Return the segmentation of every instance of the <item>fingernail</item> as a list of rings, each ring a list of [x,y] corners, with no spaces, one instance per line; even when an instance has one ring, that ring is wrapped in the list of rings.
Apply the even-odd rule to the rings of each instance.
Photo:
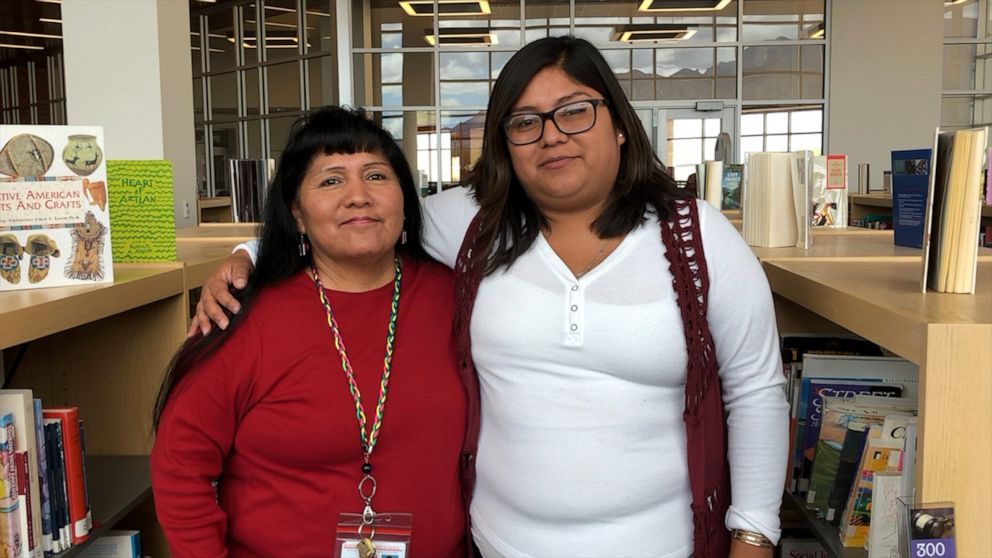
[[[239,289],[243,289],[246,285],[246,281],[242,279],[238,279],[234,281],[234,286]]]
[[[241,307],[240,305],[236,305],[233,311],[233,313],[237,314],[238,313],[241,311]]]

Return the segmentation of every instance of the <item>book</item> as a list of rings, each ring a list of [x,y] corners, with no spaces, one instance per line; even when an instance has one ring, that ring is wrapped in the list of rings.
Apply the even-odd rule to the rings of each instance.
[[[106,165],[108,195],[110,199],[110,214],[114,229],[113,262],[159,262],[176,260],[175,226],[173,200],[173,180],[172,163],[167,160],[107,160]]]
[[[46,445],[48,449],[50,485],[52,489],[53,538],[53,551],[57,553],[64,551],[71,547],[71,538],[69,532],[69,519],[66,501],[66,488],[64,470],[64,450],[62,444],[61,422],[59,419],[43,418],[44,425],[46,430]]]
[[[858,422],[854,424],[849,424],[840,453],[836,475],[833,487],[827,499],[827,508],[826,521],[837,524],[847,502],[858,468],[867,437],[866,424]]]
[[[811,209],[809,218],[813,227],[825,227],[842,228],[847,226],[848,201],[847,196],[847,160],[846,155],[835,155],[815,156],[811,157],[811,168],[810,181],[812,185]]]
[[[108,531],[97,538],[79,553],[79,557],[84,558],[141,558],[141,543],[140,532],[135,530],[119,530],[115,531]]]
[[[872,495],[872,502],[870,512],[870,527],[866,546],[869,558],[889,558],[898,557],[898,520],[899,516],[898,507],[899,488],[902,483],[902,473],[890,471],[881,471],[873,474],[871,491]]]
[[[915,417],[894,415],[886,416],[881,425],[873,425],[868,435],[865,450],[858,465],[855,481],[850,490],[850,498],[841,515],[839,532],[841,543],[848,547],[864,547],[871,525],[871,512],[874,500],[873,479],[877,473],[885,471],[897,473],[901,471],[902,453],[905,443],[904,435],[906,424],[915,423]],[[896,487],[896,496],[900,496]]]
[[[904,388],[899,384],[843,379],[819,378],[804,378],[800,388],[800,408],[801,418],[798,427],[803,435],[797,442],[800,449],[798,457],[799,483],[803,492],[807,490],[819,437],[824,401],[829,397],[851,398],[857,395],[870,395],[890,397],[902,397]]]
[[[800,200],[800,212],[797,217],[797,201],[794,192],[798,187],[801,191],[806,184],[794,186],[793,164],[798,155],[790,153],[760,153],[749,153],[744,175],[742,209],[744,239],[750,246],[769,247],[801,246],[800,226],[807,227],[809,222],[806,218],[805,204]]]
[[[3,551],[4,556],[13,557],[20,556],[22,552],[23,539],[19,509],[19,497],[16,458],[14,419],[12,413],[1,413],[0,418],[0,547]]]
[[[918,405],[916,399],[908,399],[859,395],[852,398],[827,397],[825,401],[823,417],[810,479],[810,486],[806,500],[807,509],[816,510],[818,517],[827,517],[829,512],[828,500],[836,480],[841,451],[848,429],[863,429],[872,424],[882,424],[888,415],[914,415]]]
[[[705,161],[705,181],[702,183],[703,187],[703,196],[704,200],[716,208],[721,210],[722,204],[722,192],[723,166],[723,162],[719,161]]]
[[[47,419],[58,419],[62,430],[61,439],[63,451],[65,484],[69,516],[69,535],[73,544],[78,544],[87,540],[92,522],[89,512],[86,508],[85,495],[85,482],[83,470],[79,426],[79,415],[77,406],[66,408],[51,408],[43,410],[43,417]]]
[[[922,248],[924,219],[932,153],[930,149],[891,151],[891,171],[894,241],[895,245],[918,248]]]
[[[739,164],[724,164],[723,172],[721,206],[722,210],[736,210],[741,208],[741,184],[743,173],[743,165]]]
[[[0,259],[0,291],[113,282],[113,274],[109,210],[107,202],[106,167],[103,157],[103,128],[98,126],[74,126],[0,125]]]
[[[51,522],[51,512],[49,498],[49,492],[46,449],[42,411],[42,400],[35,398],[33,402],[36,448],[36,458],[38,465],[38,477],[40,508],[42,529],[42,551],[50,554],[52,537]]]
[[[780,543],[778,556],[781,558],[830,558],[830,555],[816,539],[803,539],[783,538]]]
[[[37,443],[35,436],[33,392],[27,389],[0,389],[0,412],[10,412],[13,416],[16,436],[15,443],[16,459],[19,465],[18,473],[23,482],[19,489],[19,497],[22,533],[24,540],[21,556],[25,558],[40,558],[43,554],[42,541],[41,508],[38,481],[38,465],[36,457]]]
[[[928,289],[943,293],[974,293],[977,268],[978,232],[980,224],[982,167],[984,162],[987,131],[983,128],[936,133],[924,228],[922,288],[924,293]]]
[[[812,244],[811,221],[808,214],[812,199],[812,182],[811,178],[812,166],[811,160],[812,156],[812,151],[801,151],[793,154],[793,158],[791,163],[792,173],[793,204],[796,217],[797,229],[797,235],[796,248],[809,249]]]

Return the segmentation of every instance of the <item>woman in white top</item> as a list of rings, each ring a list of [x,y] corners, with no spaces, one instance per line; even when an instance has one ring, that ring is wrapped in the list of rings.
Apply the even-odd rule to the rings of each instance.
[[[649,556],[658,557],[717,556],[725,546],[698,543],[733,533],[729,556],[770,558],[780,533],[778,515],[786,473],[788,419],[772,300],[761,266],[733,227],[714,207],[684,198],[655,156],[645,133],[607,63],[589,42],[560,36],[532,42],[511,58],[496,81],[487,111],[482,154],[469,178],[470,187],[449,190],[425,200],[425,248],[443,263],[485,267],[470,316],[471,354],[480,384],[481,412],[475,491],[471,506],[472,535],[483,556]],[[693,350],[686,341],[685,301],[675,293],[680,281],[662,230],[689,204],[699,238],[694,245],[704,256],[704,329],[711,338],[726,417],[731,501],[716,504],[726,528],[700,524],[701,511],[714,510],[715,492],[694,503],[690,468],[687,375]],[[210,330],[210,318],[224,328],[227,322],[222,306],[235,313],[239,308],[226,289],[238,285],[251,268],[246,254],[237,251],[206,284],[193,329]],[[475,255],[459,250],[467,233]],[[669,243],[675,250],[692,255],[692,249]]]

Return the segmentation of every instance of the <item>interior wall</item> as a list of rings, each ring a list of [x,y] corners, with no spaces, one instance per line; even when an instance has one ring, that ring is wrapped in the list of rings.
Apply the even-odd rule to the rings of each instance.
[[[849,183],[852,189],[857,187],[857,164],[870,163],[870,185],[880,190],[883,170],[890,170],[890,151],[898,149],[926,148],[932,146],[934,133],[940,122],[941,99],[943,20],[943,2],[932,0],[833,0],[830,15],[830,84],[827,152],[847,154],[849,163]]]

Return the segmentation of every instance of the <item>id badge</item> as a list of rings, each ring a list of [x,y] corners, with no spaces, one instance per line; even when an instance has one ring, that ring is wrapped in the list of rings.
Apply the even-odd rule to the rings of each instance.
[[[379,558],[410,558],[409,548],[412,532],[412,513],[376,513],[371,529],[364,526],[359,534],[359,528],[362,523],[362,514],[341,513],[337,525],[334,558],[365,558],[360,552],[360,546],[365,538],[371,539],[374,546],[374,557]]]

